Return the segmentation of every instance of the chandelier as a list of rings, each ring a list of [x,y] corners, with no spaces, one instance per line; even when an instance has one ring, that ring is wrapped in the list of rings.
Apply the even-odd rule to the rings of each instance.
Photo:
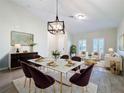
[[[47,27],[49,32],[54,35],[59,34],[65,34],[64,27],[65,29],[64,22],[65,21],[59,21],[58,14],[58,0],[56,0],[56,20],[54,21],[50,21],[47,23]]]

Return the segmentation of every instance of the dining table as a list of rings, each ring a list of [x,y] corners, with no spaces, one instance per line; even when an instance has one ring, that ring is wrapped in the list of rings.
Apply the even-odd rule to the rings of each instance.
[[[59,79],[60,87],[60,93],[63,93],[62,88],[63,83],[64,85],[62,75],[65,74],[66,74],[73,69],[83,64],[85,62],[83,61],[79,62],[73,61],[71,59],[71,63],[67,60],[63,59],[59,59],[55,60],[51,58],[45,58],[43,59],[33,59],[27,60],[30,62],[35,64],[40,65],[47,68],[60,72],[60,81]]]

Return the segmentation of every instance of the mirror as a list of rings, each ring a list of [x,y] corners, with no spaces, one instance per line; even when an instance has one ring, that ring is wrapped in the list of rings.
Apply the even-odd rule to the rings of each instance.
[[[122,34],[119,38],[119,50],[124,51],[124,34]]]

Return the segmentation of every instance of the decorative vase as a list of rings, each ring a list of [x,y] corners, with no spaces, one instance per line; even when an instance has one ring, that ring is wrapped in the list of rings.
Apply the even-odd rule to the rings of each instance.
[[[59,57],[59,55],[54,55],[55,60],[56,62]]]
[[[55,60],[56,62],[58,58],[59,58],[60,54],[61,53],[57,50],[54,50],[53,52],[52,50],[52,54]]]

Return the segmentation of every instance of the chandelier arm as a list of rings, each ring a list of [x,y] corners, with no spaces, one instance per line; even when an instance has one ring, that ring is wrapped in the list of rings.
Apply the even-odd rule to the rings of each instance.
[[[56,0],[56,16],[58,19],[58,0]]]

